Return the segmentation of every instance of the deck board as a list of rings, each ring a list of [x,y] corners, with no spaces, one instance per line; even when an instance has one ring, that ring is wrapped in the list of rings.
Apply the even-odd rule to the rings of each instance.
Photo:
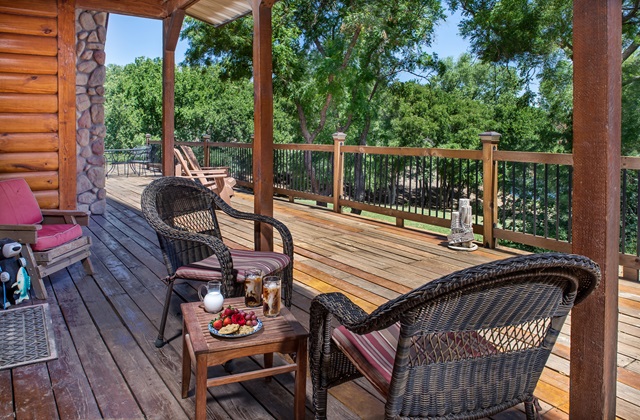
[[[86,276],[80,263],[59,272],[46,279],[59,356],[57,360],[0,372],[0,418],[192,418],[195,413],[192,374],[190,397],[182,400],[180,378],[182,348],[180,303],[199,299],[194,284],[178,283],[171,304],[166,332],[170,342],[159,350],[154,345],[165,293],[166,270],[155,234],[140,214],[140,193],[152,178],[136,177],[110,177],[107,183],[108,197],[107,214],[92,216],[91,225],[83,230],[92,238],[93,276]],[[310,301],[317,293],[335,291],[343,292],[367,311],[426,282],[466,267],[522,253],[504,249],[460,253],[447,249],[444,236],[347,214],[336,214],[326,208],[291,203],[284,199],[275,199],[273,214],[291,229],[295,245],[294,290],[292,312],[303,325],[308,325]],[[208,389],[207,418],[224,419],[292,418],[294,380],[292,374],[284,374],[267,383],[261,379]],[[620,280],[617,417],[632,420],[640,410],[640,283]],[[536,391],[546,419],[567,419],[569,406],[570,334],[571,316],[562,330]],[[332,388],[329,400],[329,419],[382,418],[384,401],[364,379]],[[234,247],[251,249],[253,245],[253,223],[238,223],[223,216],[220,221],[225,243]],[[252,211],[252,196],[238,191],[231,203],[240,211]],[[231,367],[235,371],[254,369],[261,361],[261,357],[236,360]],[[523,407],[519,406],[492,417],[499,420],[524,419]],[[307,418],[312,418],[311,383],[307,376]],[[220,366],[209,369],[211,374],[226,375],[225,369]],[[281,249],[280,237],[275,233],[275,249]]]

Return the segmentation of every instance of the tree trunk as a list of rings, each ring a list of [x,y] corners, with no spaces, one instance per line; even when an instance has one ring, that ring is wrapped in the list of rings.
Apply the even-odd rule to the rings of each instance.
[[[305,169],[308,175],[309,175],[311,191],[312,193],[317,194],[319,193],[319,185],[316,176],[315,168],[313,166],[312,155],[312,151],[304,151],[304,161]]]
[[[355,194],[354,201],[361,202],[364,200],[365,194],[365,185],[364,162],[364,155],[360,153],[356,153],[354,161],[354,174]],[[359,145],[366,146],[368,133],[370,126],[371,119],[368,115],[364,127],[359,140]],[[351,213],[357,214],[361,214],[361,211],[356,209],[352,209]]]

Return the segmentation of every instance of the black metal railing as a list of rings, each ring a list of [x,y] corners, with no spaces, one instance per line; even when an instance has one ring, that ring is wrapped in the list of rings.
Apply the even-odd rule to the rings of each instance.
[[[336,209],[343,206],[380,213],[401,219],[409,219],[447,227],[460,198],[469,198],[472,204],[476,234],[491,228],[495,238],[540,248],[567,252],[571,250],[573,170],[573,160],[571,154],[532,153],[500,151],[493,148],[493,152],[464,150],[351,146],[337,145],[274,144],[274,187],[278,193],[333,203]],[[636,257],[640,255],[640,157],[621,157],[620,242],[621,263],[637,268]],[[206,142],[189,142],[198,156],[211,166],[227,166],[239,185],[251,187],[253,182],[252,145],[243,143],[212,143]],[[490,197],[484,197],[488,182],[493,194],[494,210],[488,213],[484,206]],[[489,221],[482,216],[494,212]],[[335,196],[336,185],[341,195]]]
[[[459,198],[469,198],[472,204],[476,224],[480,223],[482,211],[482,164],[480,160],[441,157],[432,155],[419,156],[369,153],[345,153],[344,187],[344,199],[370,206],[379,207],[450,220],[452,210],[456,209]]]
[[[503,161],[498,163],[498,227],[507,230],[560,241],[571,242],[571,207],[572,185],[572,167],[567,165],[524,162],[513,162]]]

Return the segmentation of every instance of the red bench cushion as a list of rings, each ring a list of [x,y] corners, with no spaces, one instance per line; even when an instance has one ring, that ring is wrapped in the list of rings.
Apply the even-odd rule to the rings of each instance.
[[[398,322],[386,329],[362,335],[352,333],[343,326],[334,329],[332,335],[333,341],[382,394],[386,397],[391,379],[397,349],[400,326]],[[497,353],[497,349],[488,341],[475,331],[446,332],[435,334],[432,341],[425,340],[425,345],[422,349],[422,359],[429,363],[442,362],[442,354],[454,354],[456,359],[475,358]],[[411,353],[416,354],[415,346],[411,348]]]
[[[289,264],[290,260],[288,256],[280,253],[245,250],[240,250],[230,249],[234,269],[238,272],[236,279],[239,282],[244,282],[246,270],[259,269],[264,273],[262,274],[266,276],[281,270]],[[185,279],[202,280],[206,281],[214,279],[221,279],[221,271],[219,262],[216,256],[212,255],[204,260],[177,268],[176,273],[177,277]]]
[[[25,180],[21,178],[0,181],[0,224],[12,225],[21,224],[29,225],[42,223],[43,218],[39,206],[36,199]]]
[[[48,250],[72,241],[82,236],[82,230],[80,225],[66,224],[50,224],[46,225],[42,225],[42,229],[37,232],[37,243],[31,246],[34,251],[43,251]]]

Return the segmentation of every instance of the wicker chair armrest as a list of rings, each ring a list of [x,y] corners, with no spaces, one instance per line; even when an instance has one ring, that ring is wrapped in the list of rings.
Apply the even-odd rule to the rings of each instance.
[[[335,317],[336,321],[348,329],[353,331],[362,329],[363,325],[368,324],[367,320],[369,316],[364,310],[350,300],[348,297],[341,293],[337,292],[333,293],[327,293],[316,296],[312,301],[310,309],[310,320],[319,320],[327,318],[331,319]]]
[[[272,226],[277,230],[281,237],[283,246],[283,253],[288,256],[293,263],[293,240],[290,231],[285,224],[272,217],[251,213],[238,211],[225,202],[217,193],[213,195],[217,207],[228,215],[236,219],[255,221],[268,224]]]

